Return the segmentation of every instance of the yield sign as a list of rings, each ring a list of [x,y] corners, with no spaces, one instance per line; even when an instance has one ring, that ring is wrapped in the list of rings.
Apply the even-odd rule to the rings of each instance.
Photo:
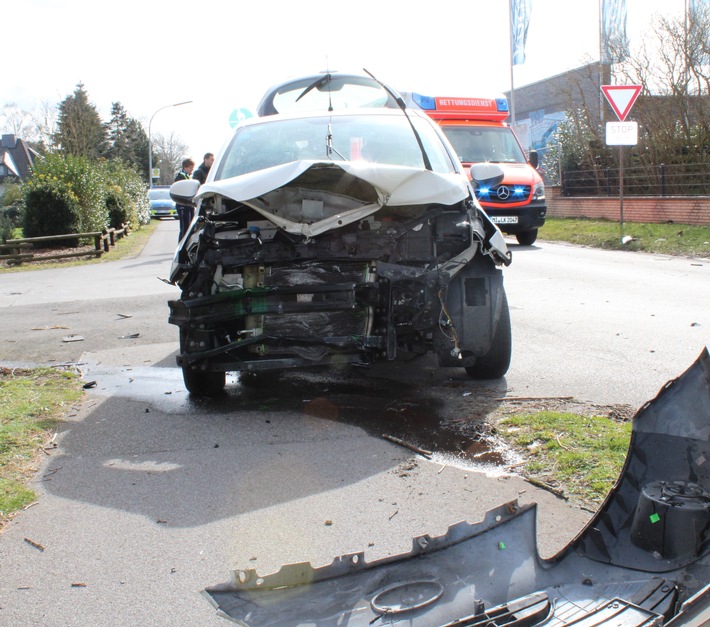
[[[606,98],[616,114],[619,120],[623,122],[629,113],[639,94],[642,88],[642,85],[602,85],[601,88]]]

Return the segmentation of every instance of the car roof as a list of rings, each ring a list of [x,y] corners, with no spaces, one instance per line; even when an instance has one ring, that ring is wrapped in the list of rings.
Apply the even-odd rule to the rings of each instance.
[[[400,109],[380,108],[359,108],[355,109],[343,109],[331,111],[316,110],[295,112],[278,114],[262,117],[257,117],[249,118],[241,122],[237,128],[261,124],[267,124],[281,120],[314,119],[344,117],[382,117],[399,118],[404,119],[405,115]],[[411,110],[407,109],[406,115],[410,117],[416,117],[431,122],[429,116],[418,110]],[[437,124],[432,124],[435,128]]]
[[[265,93],[257,108],[257,116],[267,116],[312,108],[312,102],[320,96],[324,104],[318,108],[332,107],[336,110],[358,108],[366,105],[387,108],[398,108],[396,98],[400,96],[395,90],[384,85],[369,75],[363,74],[328,71],[289,79],[272,85]]]

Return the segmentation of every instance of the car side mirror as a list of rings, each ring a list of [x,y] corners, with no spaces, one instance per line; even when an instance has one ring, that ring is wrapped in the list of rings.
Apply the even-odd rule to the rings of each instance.
[[[188,179],[190,180],[183,180],[173,183],[170,188],[170,196],[172,200],[178,204],[191,204],[200,186],[200,182],[197,180]]]
[[[530,150],[528,154],[528,161],[533,168],[537,169],[539,165],[539,156],[537,151],[535,150]]]
[[[499,165],[491,163],[479,163],[471,165],[470,169],[471,177],[476,184],[490,187],[501,183],[504,177],[504,172]]]

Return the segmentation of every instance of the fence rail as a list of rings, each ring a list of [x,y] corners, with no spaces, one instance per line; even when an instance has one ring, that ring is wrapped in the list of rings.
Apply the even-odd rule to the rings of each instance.
[[[99,257],[115,246],[118,240],[130,234],[130,224],[122,224],[120,229],[112,228],[94,232],[75,233],[29,238],[20,238],[8,240],[0,245],[0,260],[15,265],[30,262],[89,257]],[[59,254],[39,255],[33,252],[35,244],[44,244],[69,241],[88,240],[93,240],[94,249]]]
[[[710,195],[710,162],[684,164],[624,167],[624,195],[662,196],[699,196]],[[586,170],[568,170],[562,172],[562,195],[567,196],[619,196],[619,168],[600,168]]]

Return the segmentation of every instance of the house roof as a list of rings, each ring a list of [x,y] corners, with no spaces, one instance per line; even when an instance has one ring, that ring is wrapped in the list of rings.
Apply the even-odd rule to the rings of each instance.
[[[4,165],[6,169],[7,176],[14,176],[19,178],[20,176],[17,166],[15,164],[9,151],[5,151],[0,154],[0,165]]]
[[[22,179],[29,177],[31,168],[38,153],[29,147],[29,145],[22,139],[17,137],[13,134],[3,134],[0,141],[0,164],[6,166],[8,170],[7,176],[13,176]]]

